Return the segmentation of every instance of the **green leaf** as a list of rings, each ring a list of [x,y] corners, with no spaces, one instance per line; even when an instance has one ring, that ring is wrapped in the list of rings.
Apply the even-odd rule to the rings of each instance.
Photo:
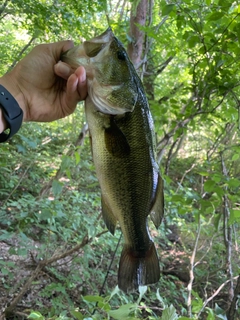
[[[207,320],[215,320],[215,315],[213,309],[207,307],[206,309],[207,313]]]
[[[83,320],[84,318],[84,317],[81,312],[73,310],[69,312],[73,315],[71,316],[75,316],[73,317],[76,318],[78,320]]]
[[[165,16],[170,14],[173,10],[175,6],[175,4],[168,4],[164,6],[162,10],[162,15]]]
[[[202,309],[203,303],[202,299],[197,295],[199,294],[195,292],[196,294],[196,299],[192,300],[192,311],[193,313],[197,313]]]
[[[231,178],[227,183],[229,187],[231,187],[236,188],[240,186],[240,180],[235,178]]]
[[[88,302],[103,302],[104,298],[103,300],[103,297],[99,296],[87,295],[88,296],[84,296],[83,299]]]
[[[197,173],[200,175],[203,176],[208,176],[211,174],[209,172],[205,171],[202,171]]]
[[[217,195],[220,199],[221,199],[224,194],[224,190],[220,187],[219,186],[215,186],[214,190],[213,190]]]
[[[111,293],[109,300],[111,300],[112,297],[120,292],[120,290],[117,284],[114,289]]]
[[[214,226],[217,231],[219,228],[220,222],[222,215],[223,214],[215,214],[214,219]]]
[[[199,43],[199,37],[195,35],[193,36],[192,36],[187,40],[189,48],[194,48],[196,45],[197,44]]]
[[[171,201],[174,202],[184,202],[184,199],[182,195],[181,195],[176,194],[172,196]]]
[[[225,13],[220,11],[218,12],[213,12],[208,18],[208,20],[213,21],[215,21],[221,19],[225,14]]]
[[[174,305],[170,305],[170,307],[164,309],[162,315],[163,316],[159,319],[164,320],[174,320],[178,319],[178,314],[177,316],[176,309],[172,306]]]
[[[9,274],[9,270],[5,268],[1,268],[1,273],[4,275],[8,275]]]
[[[240,209],[230,209],[230,213],[229,224],[231,225],[236,222],[239,222],[240,220]]]
[[[27,149],[23,146],[18,144],[16,146],[19,153],[26,153]]]
[[[235,161],[239,159],[240,154],[237,154],[237,153],[232,156],[232,161]]]
[[[165,307],[165,303],[159,292],[159,289],[157,289],[156,296],[159,301],[163,307]]]
[[[215,310],[214,308],[215,314],[216,314],[218,319],[220,319],[227,320],[226,313],[223,309],[218,306],[218,304],[215,305]]]
[[[214,181],[210,179],[208,180],[204,183],[204,189],[206,192],[210,192],[214,191],[214,190],[216,186],[216,185],[215,181]]]
[[[136,303],[132,304],[133,303],[127,303],[129,304],[122,305],[119,309],[115,310],[111,310],[109,311],[109,315],[113,318],[119,320],[127,320],[130,313],[131,313],[136,310],[138,305]]]
[[[63,187],[63,183],[59,182],[58,180],[54,179],[52,185],[52,189],[54,196],[55,196],[59,195],[62,191]]]
[[[71,157],[67,156],[68,155],[64,155],[62,156],[61,171],[63,172],[68,169],[69,169],[69,168],[71,165]]]
[[[76,150],[75,155],[75,162],[77,166],[80,161],[80,155]]]
[[[36,311],[32,311],[28,317],[26,318],[30,319],[34,319],[43,320],[46,318],[44,317],[43,317],[41,313]]]
[[[142,299],[148,288],[147,286],[139,286],[139,297],[137,301],[137,304],[139,304]]]

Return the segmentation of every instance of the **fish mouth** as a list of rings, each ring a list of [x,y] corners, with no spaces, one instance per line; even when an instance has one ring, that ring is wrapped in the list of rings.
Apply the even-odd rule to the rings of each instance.
[[[111,28],[109,27],[104,33],[99,36],[96,37],[91,39],[92,40],[85,41],[83,42],[83,46],[85,50],[85,54],[90,58],[97,56],[104,47],[111,42],[114,37],[114,35]]]
[[[121,81],[112,80],[108,80],[106,75],[104,74],[105,70],[99,67],[103,60],[108,69],[108,62],[109,56],[108,52],[112,52],[111,46],[120,43],[114,35],[110,26],[104,33],[94,38],[85,41],[81,44],[70,49],[61,56],[61,60],[69,64],[73,69],[77,69],[81,65],[85,68],[87,77],[88,87],[88,93],[96,108],[96,109],[104,114],[111,115],[122,115],[128,112],[132,112],[133,111],[138,100],[138,90],[136,90],[137,86],[134,85],[135,88],[129,88],[129,86]],[[104,82],[98,79],[104,76]],[[125,95],[124,92],[128,92],[128,95]],[[118,60],[123,60],[121,56]],[[121,46],[118,48],[122,49]]]
[[[114,35],[111,28],[109,27],[104,33],[99,36],[96,37],[89,40],[84,41],[81,45],[77,46],[74,47],[65,52],[61,55],[60,60],[69,64],[73,68],[78,68],[80,64],[81,65],[85,67],[85,68],[88,75],[88,65],[90,64],[90,60],[95,57],[108,45],[109,45],[114,37]]]

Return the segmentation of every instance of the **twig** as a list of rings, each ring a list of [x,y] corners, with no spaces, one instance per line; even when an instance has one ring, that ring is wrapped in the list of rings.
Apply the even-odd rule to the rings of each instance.
[[[21,176],[17,184],[16,185],[9,194],[7,198],[4,200],[3,205],[5,205],[19,186],[29,170],[35,163],[36,157],[37,159],[38,154],[37,153],[32,161],[31,159],[31,161],[27,167],[24,172]]]
[[[188,173],[193,170],[193,169],[196,165],[194,162],[191,167],[187,170],[185,171],[180,181],[177,190],[176,188],[176,193],[178,193],[179,189],[183,182],[183,181],[185,178],[187,174]]]
[[[229,320],[233,320],[235,315],[235,313],[237,309],[237,301],[240,294],[240,276],[239,274],[236,286],[234,292],[234,296],[231,303],[230,307],[227,313],[227,319]]]
[[[5,1],[0,8],[0,21],[2,19],[1,15],[2,15],[7,6],[8,0],[5,0]]]
[[[192,289],[194,278],[194,271],[195,263],[194,263],[196,255],[199,239],[201,231],[201,217],[199,213],[198,222],[198,226],[196,238],[193,251],[190,260],[190,269],[189,273],[190,277],[190,280],[187,287],[188,292],[188,296],[187,303],[188,314],[191,319],[192,316],[192,310],[191,306],[192,298],[191,300]]]
[[[227,280],[222,284],[220,285],[218,289],[214,292],[212,296],[207,299],[204,303],[201,309],[198,314],[198,320],[199,318],[199,317],[207,305],[211,300],[214,300],[212,299],[218,295],[218,294],[226,284],[227,284],[232,280]],[[240,276],[237,276],[232,279],[235,280]]]
[[[117,245],[111,259],[107,272],[105,276],[105,278],[101,288],[99,292],[99,296],[102,296],[105,285],[110,271],[115,257],[117,251],[122,237],[122,231],[118,241]]]
[[[226,249],[226,263],[227,273],[230,279],[229,297],[229,302],[231,303],[234,294],[233,283],[232,256],[232,227],[229,223],[230,213],[228,196],[227,195],[227,187],[224,187],[225,193],[223,197],[223,223],[224,241]],[[221,158],[222,172],[225,177],[228,178],[228,171],[225,165],[224,158],[223,159],[223,154],[221,151],[220,156]]]
[[[15,66],[22,56],[25,51],[29,48],[32,43],[36,38],[34,37],[32,37],[29,41],[23,48],[19,53],[16,59],[15,60],[8,69],[9,72],[14,66]]]
[[[87,234],[84,236],[82,242],[71,249],[61,254],[57,255],[53,255],[53,257],[49,259],[47,259],[40,261],[36,268],[32,273],[19,293],[5,310],[5,314],[6,316],[11,315],[13,311],[17,305],[29,288],[34,280],[42,270],[43,269],[47,266],[56,261],[64,258],[72,254],[77,251],[78,251],[86,245],[92,242],[95,237],[99,237],[103,234],[107,232],[107,230],[104,230],[98,234],[93,238],[89,239]]]

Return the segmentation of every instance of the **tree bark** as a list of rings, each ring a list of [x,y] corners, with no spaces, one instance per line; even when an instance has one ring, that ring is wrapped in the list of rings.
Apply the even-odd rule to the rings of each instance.
[[[130,58],[132,62],[136,69],[141,63],[141,60],[144,48],[144,32],[140,30],[138,26],[135,24],[138,24],[145,27],[147,16],[148,4],[148,0],[141,0],[138,2],[139,1],[134,1],[132,6],[130,20],[130,26],[129,35],[131,39],[131,41],[128,45],[127,51]]]

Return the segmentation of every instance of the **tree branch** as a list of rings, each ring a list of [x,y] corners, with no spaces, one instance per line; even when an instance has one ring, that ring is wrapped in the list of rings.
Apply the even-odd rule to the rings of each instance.
[[[240,294],[240,275],[236,278],[238,278],[236,286],[234,292],[234,296],[231,303],[230,307],[227,313],[227,319],[229,320],[233,320],[236,312],[237,310],[237,302],[239,298]]]
[[[195,263],[194,263],[196,255],[199,239],[201,231],[201,217],[199,213],[198,222],[197,234],[196,237],[194,247],[190,260],[190,271],[189,269],[190,280],[187,287],[188,292],[187,307],[188,311],[188,315],[191,319],[192,315],[192,309],[191,305],[192,299],[191,300],[192,289],[194,278],[194,271]]]
[[[0,18],[1,16],[0,20],[4,18],[6,15],[7,14],[3,15],[3,13],[5,10],[7,6],[7,4],[9,0],[5,0],[5,1],[0,8]]]
[[[200,319],[199,317],[209,302],[215,298],[213,297],[216,297],[225,285],[226,285],[231,281],[229,280],[225,281],[223,284],[222,283],[219,287],[214,293],[214,294],[205,301],[199,313],[198,314],[198,318]],[[235,280],[240,277],[238,276],[237,276],[232,279]],[[228,319],[231,320],[233,319]]]
[[[29,41],[23,48],[19,53],[16,59],[15,60],[8,69],[9,72],[18,62],[21,58],[25,51],[30,47],[32,43],[36,38],[34,37],[32,37]]]
[[[229,297],[229,303],[231,303],[233,298],[234,292],[233,287],[233,283],[232,256],[232,227],[229,223],[230,213],[228,196],[227,195],[227,187],[224,187],[225,193],[223,197],[223,223],[224,241],[226,249],[226,262],[227,274],[230,278],[229,282],[230,282],[229,294],[228,299]],[[222,167],[222,171],[223,175],[227,178],[229,178],[228,173],[228,171],[225,164],[223,156],[223,155],[222,151],[220,154]]]
[[[4,312],[6,316],[10,316],[17,305],[29,288],[34,280],[42,270],[43,269],[54,262],[69,256],[78,251],[88,244],[92,242],[95,237],[99,237],[103,234],[107,232],[108,232],[108,230],[104,230],[96,235],[94,238],[88,238],[88,234],[87,234],[83,237],[82,242],[71,249],[61,254],[55,255],[49,259],[47,259],[40,261],[36,268],[26,282],[21,290],[18,294],[12,301],[9,305],[5,310],[5,312]]]

